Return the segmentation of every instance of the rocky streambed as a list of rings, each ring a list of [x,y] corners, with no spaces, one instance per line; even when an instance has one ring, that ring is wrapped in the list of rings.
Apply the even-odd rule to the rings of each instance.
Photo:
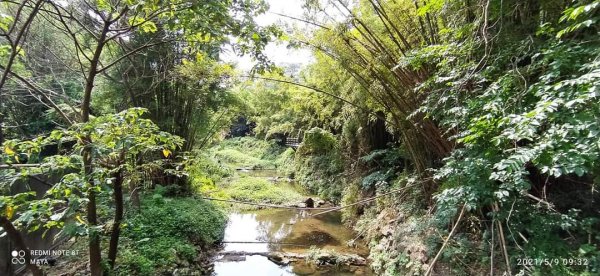
[[[285,275],[373,275],[367,264],[368,248],[357,239],[357,234],[341,223],[341,215],[338,211],[312,216],[324,210],[279,209],[267,207],[259,210],[234,212],[229,215],[229,221],[225,231],[223,246],[215,259],[213,276],[246,275],[276,276]],[[289,180],[283,180],[262,170],[261,176],[273,179],[273,185],[290,185]],[[327,204],[313,197],[308,205],[327,207]],[[297,207],[309,207],[306,202],[297,203]]]
[[[231,275],[347,275],[371,275],[366,258],[368,254],[366,247],[355,240],[355,233],[343,225],[339,213],[334,212],[314,217],[310,216],[310,211],[304,211],[273,209],[259,210],[230,214],[230,220],[225,232],[224,245],[216,258],[214,268],[214,275],[222,276]]]

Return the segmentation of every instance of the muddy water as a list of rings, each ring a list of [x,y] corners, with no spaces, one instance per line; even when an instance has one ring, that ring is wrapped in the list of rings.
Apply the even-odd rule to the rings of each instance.
[[[355,240],[356,234],[341,223],[341,216],[339,212],[334,212],[312,217],[309,213],[319,211],[304,211],[285,209],[264,209],[260,210],[234,213],[229,215],[229,222],[225,232],[223,252],[282,252],[305,253],[310,251],[311,247],[340,253],[357,254],[364,257],[368,255],[367,247],[357,242],[349,246],[349,241]],[[302,260],[285,265],[277,265],[263,256],[255,255],[247,255],[240,258],[229,258],[219,255],[214,267],[214,276],[233,276],[242,275],[255,276],[306,275],[372,275],[367,267],[346,266],[336,267],[315,266]],[[260,172],[262,177],[273,177],[265,172]]]

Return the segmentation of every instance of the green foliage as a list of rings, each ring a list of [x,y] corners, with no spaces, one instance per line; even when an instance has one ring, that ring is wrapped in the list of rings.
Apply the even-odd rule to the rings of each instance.
[[[3,74],[0,87],[0,140],[3,144],[2,163],[41,162],[43,166],[33,169],[11,169],[11,177],[28,177],[34,174],[47,174],[56,169],[69,169],[68,173],[44,195],[18,194],[1,198],[2,212],[21,228],[31,228],[63,226],[67,235],[90,235],[90,273],[97,275],[101,257],[97,236],[106,234],[111,227],[104,224],[112,220],[113,195],[121,197],[116,188],[121,179],[133,196],[141,184],[147,187],[163,173],[159,181],[171,181],[174,174],[180,174],[181,165],[176,163],[175,149],[190,149],[198,137],[204,144],[210,142],[229,118],[227,112],[214,113],[234,102],[225,91],[229,77],[233,74],[231,66],[217,61],[222,44],[233,45],[237,53],[250,55],[258,62],[257,69],[265,69],[269,63],[262,51],[273,36],[280,33],[274,26],[261,27],[254,22],[254,17],[265,12],[267,7],[264,1],[247,0],[235,1],[119,1],[97,0],[63,2],[39,1],[3,2],[0,6],[0,29],[2,33],[0,56]],[[157,240],[160,248],[177,250],[177,256],[189,260],[194,259],[195,251],[191,246],[168,239]],[[59,155],[43,159],[40,149],[53,142],[75,144],[60,151]],[[6,126],[10,126],[7,137],[26,139],[53,130],[47,139],[40,138],[25,142],[11,141],[4,146]],[[143,253],[153,262],[170,259],[141,246]],[[99,90],[116,90],[124,100],[107,99]],[[136,264],[141,274],[148,274],[148,261],[142,260]],[[90,106],[90,98],[95,98],[98,108]],[[185,139],[160,131],[158,126]],[[153,111],[147,115],[138,105]],[[87,205],[89,221],[83,214]],[[155,47],[163,51],[152,52]],[[96,115],[89,120],[89,113]],[[54,121],[54,115],[62,119]]]
[[[289,178],[294,178],[295,174],[295,158],[296,152],[293,148],[289,148],[280,154],[280,155],[275,161],[276,164],[279,172],[286,176],[291,177]]]
[[[136,251],[126,248],[121,251],[119,259],[120,263],[118,269],[117,275],[147,275],[152,274],[155,270],[154,263],[146,257],[139,255]]]
[[[230,118],[240,113],[256,122],[256,137],[304,136],[303,142],[297,152],[277,146],[275,142],[249,138],[229,139],[192,160],[188,172],[197,193],[214,192],[216,197],[279,204],[297,200],[301,197],[289,187],[253,177],[233,178],[230,183],[215,183],[232,174],[232,167],[274,168],[296,177],[301,185],[323,198],[347,204],[406,185],[413,173],[423,180],[401,194],[388,196],[346,211],[345,220],[364,214],[357,224],[371,243],[373,264],[379,274],[423,273],[414,252],[435,255],[463,205],[467,212],[440,259],[453,274],[480,274],[494,262],[494,270],[505,270],[500,251],[498,229],[503,230],[511,270],[540,275],[594,275],[599,273],[598,186],[600,179],[600,73],[598,29],[599,0],[414,1],[306,1],[307,19],[323,27],[295,33],[295,39],[315,49],[315,62],[300,71],[293,67],[285,68],[292,76],[265,74],[262,79],[237,85],[230,91],[233,68],[218,61],[219,48],[233,36],[240,38],[234,49],[255,56],[263,70],[268,63],[260,52],[272,36],[280,34],[274,27],[258,27],[251,18],[267,9],[264,1],[184,1],[186,9],[178,9],[152,1],[93,2],[97,15],[117,16],[120,12],[140,14],[141,18],[126,16],[117,23],[135,27],[122,48],[110,41],[100,60],[102,66],[126,49],[145,45],[155,37],[182,37],[187,43],[164,41],[129,58],[130,63],[106,71],[94,97],[95,111],[110,113],[131,106],[146,106],[155,123],[187,139],[186,148],[209,145]],[[35,228],[61,226],[71,235],[84,235],[89,229],[81,211],[87,202],[78,195],[98,191],[101,201],[111,197],[110,173],[122,168],[130,180],[137,181],[144,172],[165,165],[155,157],[168,157],[183,141],[162,132],[137,109],[111,116],[101,116],[63,131],[54,131],[49,139],[11,140],[2,145],[4,163],[43,162],[41,169],[24,170],[20,176],[56,168],[71,170],[41,201],[27,193],[0,197],[0,215],[13,218],[18,226]],[[152,213],[129,217],[132,226],[126,229],[128,244],[122,256],[124,273],[147,274],[155,268],[164,269],[181,260],[190,261],[198,255],[193,245],[214,243],[223,223],[209,206],[202,210],[183,199],[165,199],[168,189],[158,189],[159,194],[143,202]],[[52,68],[40,68],[32,61],[46,60],[45,49],[28,45],[20,48],[14,70],[45,91],[61,89],[67,97],[78,99],[83,82],[60,71],[57,78]],[[35,123],[30,122],[43,108],[36,106],[33,112],[16,110],[20,99],[10,94],[0,107],[1,114],[11,113],[8,124],[30,123],[9,132],[11,137],[47,131],[57,113],[66,112],[61,99],[52,116]],[[516,267],[517,258],[562,259],[587,258],[588,267],[567,265]],[[70,48],[48,62],[67,68],[88,68],[76,61],[91,51]],[[73,152],[63,156],[41,157],[42,144],[49,141],[76,142]],[[93,175],[83,175],[79,150],[91,146],[95,166]],[[50,32],[36,41],[69,45],[70,37]],[[393,146],[374,143],[383,128],[391,134]],[[0,30],[6,31],[15,21],[12,14],[0,14]],[[21,82],[10,78],[6,91],[19,91]],[[30,33],[37,35],[49,29],[36,21]],[[84,34],[79,45],[94,46],[98,42]],[[16,50],[0,45],[0,61]],[[55,207],[68,203],[69,210],[55,215]],[[340,17],[327,14],[331,7],[341,11]],[[147,162],[143,168],[135,161],[140,156]],[[78,119],[76,107],[66,117]],[[112,206],[103,201],[102,214]],[[182,222],[171,214],[182,212]],[[393,227],[390,233],[380,234],[388,226]],[[380,130],[369,127],[381,123]],[[210,229],[201,233],[190,229]],[[87,177],[95,178],[93,187]]]
[[[457,207],[463,204],[471,211],[482,210],[498,204],[499,209],[483,215],[498,221],[506,222],[505,229],[508,233],[509,253],[513,265],[517,258],[560,259],[575,259],[580,257],[580,247],[590,243],[598,245],[597,232],[585,226],[597,219],[596,208],[584,203],[598,197],[580,182],[593,187],[597,185],[597,174],[600,162],[600,146],[596,135],[600,130],[598,80],[600,76],[598,40],[582,32],[575,33],[583,22],[590,23],[594,3],[565,9],[562,19],[550,23],[555,29],[543,24],[534,39],[507,37],[507,47],[493,52],[494,59],[480,72],[473,73],[470,63],[442,64],[427,89],[438,89],[445,92],[432,95],[426,103],[436,108],[424,108],[443,124],[458,129],[455,139],[462,147],[453,151],[435,175],[444,182],[435,198],[437,203],[436,224],[444,228],[455,218]],[[464,262],[476,261],[482,252],[470,250],[476,246],[466,241],[480,238],[491,239],[490,233],[464,239],[457,236],[457,247],[450,247],[445,255],[452,264],[459,258]],[[529,268],[536,273],[554,275],[575,275],[581,273],[595,273],[598,268],[593,265],[588,267],[559,264],[553,267],[537,266]],[[572,40],[560,40],[553,37],[563,37],[568,34]],[[465,93],[467,82],[474,85]],[[575,194],[564,190],[567,185]],[[566,232],[573,240],[567,241]],[[548,187],[557,187],[547,192]],[[458,57],[460,52],[453,51]]]
[[[563,11],[563,15],[560,19],[561,22],[570,22],[567,26],[556,34],[557,37],[560,38],[570,33],[588,28],[589,28],[597,23],[600,16],[596,15],[597,10],[600,6],[600,1],[595,0],[590,3],[584,2],[577,6],[570,7]]]
[[[359,160],[373,168],[374,168],[369,174],[362,179],[361,184],[362,189],[366,190],[377,186],[382,187],[388,186],[388,182],[394,177],[396,176],[397,172],[403,170],[401,161],[403,156],[398,149],[385,149],[381,150],[377,150],[373,151],[367,155],[360,157]]]
[[[337,141],[333,135],[329,132],[320,128],[312,128],[305,133],[302,143],[298,150],[299,154],[305,155],[308,154],[326,154],[330,152],[336,148]]]
[[[392,170],[389,170],[385,171],[376,171],[364,177],[361,183],[361,187],[366,190],[371,188],[375,186],[385,185],[387,180],[392,176],[393,176],[394,171]]]
[[[220,130],[225,128],[241,104],[236,95],[227,91],[231,85],[230,78],[234,73],[232,67],[228,64],[223,64],[204,54],[198,53],[194,60],[184,56],[181,64],[174,63],[177,58],[172,49],[174,45],[167,45],[147,50],[144,56],[138,56],[136,60],[136,74],[126,74],[127,78],[123,79],[122,84],[107,83],[94,99],[93,106],[106,112],[110,112],[123,106],[139,106],[147,108],[150,112],[146,115],[164,130],[182,137],[186,140],[184,150],[190,150],[195,146],[205,147],[216,137]],[[125,65],[113,74],[116,78],[121,78],[123,74],[121,70],[128,72],[131,70],[130,65]],[[157,74],[152,67],[158,63],[164,72]],[[127,94],[122,93],[124,89],[130,90]],[[141,45],[147,43],[142,40]]]
[[[350,183],[350,185],[347,185],[342,192],[342,197],[340,203],[343,207],[359,201],[361,194],[361,186],[356,183]],[[359,208],[362,206],[353,205],[342,210],[342,221],[347,222],[351,222],[356,219],[359,215]]]
[[[159,194],[145,196],[139,213],[131,212],[127,214],[123,231],[124,242],[122,252],[119,256],[119,265],[116,270],[117,275],[147,275],[148,271],[170,271],[184,262],[189,264],[194,263],[195,259],[200,253],[200,249],[214,244],[222,239],[226,222],[226,217],[219,209],[207,202],[192,198],[170,198],[164,197]]]
[[[329,154],[317,155],[309,155],[305,156],[297,155],[295,163],[296,165],[296,178],[299,183],[309,191],[325,199],[337,202],[341,199],[343,189],[346,185],[343,175],[343,164],[340,155],[336,152],[330,152]]]
[[[92,227],[86,222],[84,213],[87,201],[85,195],[91,192],[100,194],[105,201],[99,203],[105,207],[111,206],[113,173],[118,170],[122,170],[127,180],[135,184],[139,176],[144,174],[146,170],[161,166],[164,155],[168,155],[182,144],[182,139],[162,131],[151,121],[140,117],[145,113],[145,109],[133,108],[117,114],[96,117],[86,123],[77,124],[67,130],[55,130],[46,138],[40,137],[27,141],[10,140],[5,143],[1,157],[4,162],[10,164],[25,160],[40,161],[42,166],[13,170],[12,178],[26,178],[34,174],[61,175],[60,179],[44,195],[37,195],[40,199],[34,199],[29,192],[2,197],[3,207],[8,208],[20,215],[14,222],[17,226],[33,230],[41,228],[63,227],[61,235],[78,236],[97,231],[98,227]],[[42,158],[40,154],[42,147],[72,141],[76,142],[66,153]],[[92,148],[92,155],[96,162],[91,175],[85,175],[83,171],[83,160],[81,154],[83,147]],[[92,186],[86,177],[92,177],[97,185]],[[84,142],[85,137],[91,137],[91,142]],[[59,210],[58,206],[67,207]],[[137,160],[142,156],[146,158]]]
[[[150,197],[145,197],[140,213],[132,213],[127,223],[131,225],[126,232],[129,237],[140,240],[146,238],[153,238],[163,236],[186,238],[200,245],[210,245],[222,239],[223,229],[226,219],[225,215],[208,202],[191,198],[168,198],[155,194]]]
[[[318,128],[313,128],[305,133],[302,143],[298,149],[296,155],[295,163],[296,169],[296,177],[299,183],[309,191],[323,198],[337,202],[341,199],[342,191],[344,187],[342,174],[343,170],[343,161],[335,137],[328,131]]]
[[[248,169],[268,169],[267,173],[276,168],[293,173],[294,165],[294,150],[290,149],[285,150],[274,141],[266,141],[250,137],[226,139],[209,150],[212,157],[200,155],[190,166],[190,175],[198,193],[203,194],[208,194],[212,197],[259,203],[282,204],[294,204],[300,202],[303,197],[292,185],[284,180],[270,179],[263,177],[256,177],[246,176],[242,173],[234,173],[235,169],[243,168]]]
[[[252,177],[241,177],[236,179],[235,179],[225,187],[224,191],[227,196],[233,199],[241,201],[260,203],[281,204],[290,204],[299,202],[302,200],[303,196],[297,192],[294,188],[283,183],[272,183],[264,178]]]
[[[395,200],[382,201],[365,208],[363,215],[358,218],[354,228],[365,236],[364,238],[371,248],[368,259],[372,260],[371,267],[377,275],[424,275],[423,266],[427,260],[425,258],[427,252],[425,243],[426,239],[429,235],[428,231],[431,231],[429,217],[422,214],[422,211],[406,210],[399,210],[402,205],[394,204]]]
[[[216,188],[216,183],[226,177],[232,176],[233,170],[219,161],[211,157],[206,154],[198,153],[194,159],[186,166],[186,172],[188,173],[191,183],[194,192],[202,194]]]
[[[274,140],[263,140],[251,137],[234,137],[236,138],[227,139],[221,142],[218,147],[220,149],[226,149],[224,148],[233,149],[245,153],[253,157],[260,159],[270,160],[274,160],[286,149],[276,144],[278,143]]]
[[[254,105],[269,111],[256,115],[260,134],[285,133],[304,133],[304,140],[295,157],[297,180],[312,192],[327,198],[339,199],[343,190],[344,202],[360,200],[362,190],[381,192],[400,182],[414,171],[424,180],[419,189],[412,189],[400,200],[386,202],[418,214],[425,207],[433,211],[434,217],[419,222],[422,227],[432,227],[436,233],[422,233],[432,237],[428,255],[435,255],[443,238],[456,218],[458,211],[464,204],[468,213],[442,256],[454,274],[479,274],[490,265],[491,238],[498,243],[498,229],[491,233],[492,222],[499,222],[504,233],[512,271],[524,268],[515,266],[516,258],[576,258],[589,253],[589,260],[596,260],[595,250],[584,250],[599,247],[597,195],[595,191],[600,177],[600,145],[597,137],[600,132],[599,78],[598,1],[538,1],[463,2],[459,1],[382,1],[375,4],[360,1],[351,5],[336,1],[336,8],[345,9],[349,18],[340,21],[322,14],[330,3],[311,1],[307,3],[311,18],[327,28],[298,36],[316,49],[316,66],[302,72],[295,80],[360,104],[349,109],[345,104],[335,105],[317,96],[306,97],[304,91],[278,85],[262,85],[254,88],[263,102]],[[357,114],[360,107],[370,110],[381,110],[388,129],[399,138],[401,151],[390,148],[374,151],[361,139],[368,130]],[[413,263],[410,256],[387,247],[376,252],[375,265],[380,273],[401,274],[399,267]],[[526,267],[527,273],[570,275],[599,273],[595,262],[589,267],[563,265]],[[495,269],[504,270],[499,256],[493,256]],[[304,96],[309,107],[297,100]],[[495,243],[493,250],[498,253],[499,246]]]
[[[95,144],[93,152],[98,155],[97,158],[106,160],[117,159],[119,154],[126,154],[130,157],[149,152],[153,152],[160,151],[165,158],[171,155],[170,151],[182,146],[183,142],[181,138],[159,130],[158,126],[150,120],[141,118],[148,110],[141,108],[132,108],[113,115],[103,116],[92,119],[89,123],[84,124],[78,127],[79,133],[66,133],[74,137],[81,137],[87,133]],[[60,139],[65,134],[53,133],[54,137]]]
[[[237,137],[222,141],[218,146],[211,149],[215,158],[220,160],[235,168],[264,169],[274,169],[277,165],[276,161],[284,150],[284,148],[277,145],[275,141],[271,140],[267,141],[249,137]]]
[[[246,154],[234,149],[223,149],[215,152],[215,158],[216,158],[234,166],[242,168],[259,169],[274,168],[274,164],[269,160],[265,160]]]
[[[246,83],[242,83],[235,88],[248,105],[248,109],[245,113],[256,125],[254,131],[258,137],[271,138],[280,135],[287,135],[291,137],[301,136],[303,132],[313,127],[336,126],[337,114],[340,108],[340,103],[328,96],[293,84],[298,81],[292,77],[287,77],[276,74],[266,74],[264,79],[253,80]],[[303,79],[328,83],[312,76],[306,71],[302,71]],[[311,70],[322,72],[332,73],[321,66],[314,65]],[[298,69],[292,67],[287,69],[293,72]]]

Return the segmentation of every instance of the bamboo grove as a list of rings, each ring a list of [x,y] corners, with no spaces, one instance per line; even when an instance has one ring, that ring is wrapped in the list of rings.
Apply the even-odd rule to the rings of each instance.
[[[271,110],[268,114],[253,112],[260,135],[270,136],[279,131],[304,134],[307,141],[336,139],[338,145],[322,154],[297,152],[296,157],[296,175],[305,186],[318,194],[348,203],[373,194],[384,193],[394,187],[419,183],[420,188],[377,204],[348,211],[348,219],[374,243],[371,254],[378,272],[388,275],[452,273],[473,275],[531,273],[559,275],[591,275],[597,272],[596,266],[581,267],[564,264],[551,267],[518,263],[525,259],[585,259],[597,261],[597,210],[598,153],[597,134],[598,118],[597,91],[598,1],[306,1],[304,18],[291,18],[306,26],[289,36],[291,44],[312,49],[317,60],[295,77],[279,78],[277,84],[267,85],[275,77],[269,76],[249,88],[258,98],[289,97],[289,104],[275,107],[258,102],[252,104]],[[388,213],[393,217],[407,217],[439,230],[438,234],[401,229],[412,224],[392,219],[396,235],[386,236],[372,230],[380,219],[377,215]],[[414,250],[403,246],[412,234],[437,245],[427,247],[428,260],[413,260]],[[453,264],[440,265],[440,260]]]
[[[140,215],[140,204],[164,184],[186,196],[169,205],[214,209],[209,203],[194,204],[197,185],[215,185],[217,177],[207,147],[229,137],[240,124],[250,139],[229,142],[263,146],[253,138],[285,145],[286,139],[303,142],[272,163],[309,192],[344,207],[341,216],[370,247],[369,264],[380,275],[590,275],[600,274],[600,234],[597,184],[600,180],[600,51],[600,0],[304,0],[302,17],[270,12],[266,1],[246,0],[193,1],[183,0],[88,0],[66,1],[25,0],[0,2],[0,142],[2,146],[0,224],[20,250],[28,247],[18,231],[58,228],[65,236],[85,238],[90,275],[118,273],[120,260],[132,261],[131,255],[119,255],[128,208]],[[302,65],[272,63],[267,46],[274,42],[310,51],[313,59]],[[59,172],[63,177],[43,195],[27,192],[14,194],[10,185],[20,180]],[[254,68],[245,73],[222,57],[227,50],[252,58]],[[192,234],[205,234],[214,246],[222,228],[205,225]],[[254,20],[265,13],[286,20],[269,25],[260,25]],[[205,212],[222,225],[226,219],[220,212]],[[34,276],[45,273],[36,265],[27,266]],[[543,260],[561,260],[553,265],[544,265]],[[151,207],[162,214],[168,207]]]

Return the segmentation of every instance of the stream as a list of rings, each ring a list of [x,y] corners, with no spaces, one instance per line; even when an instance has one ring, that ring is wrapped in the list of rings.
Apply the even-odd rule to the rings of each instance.
[[[368,256],[368,250],[364,244],[357,241],[350,247],[347,242],[356,239],[356,233],[342,224],[340,212],[332,212],[317,216],[310,216],[311,212],[320,212],[316,211],[268,208],[259,210],[236,212],[229,214],[229,221],[225,230],[224,245],[217,257],[214,267],[214,275],[218,276],[251,275],[269,276],[292,275],[373,275],[367,266],[342,265],[338,266],[330,265],[317,266],[311,262],[300,260],[286,264],[278,264],[268,259],[263,253],[279,252],[288,253],[308,254],[317,248],[327,251],[346,254],[354,254],[364,257]],[[274,177],[275,171],[246,171],[249,175],[257,177]],[[276,181],[273,185],[294,185],[285,181]],[[230,256],[230,252],[249,252],[249,254]]]

